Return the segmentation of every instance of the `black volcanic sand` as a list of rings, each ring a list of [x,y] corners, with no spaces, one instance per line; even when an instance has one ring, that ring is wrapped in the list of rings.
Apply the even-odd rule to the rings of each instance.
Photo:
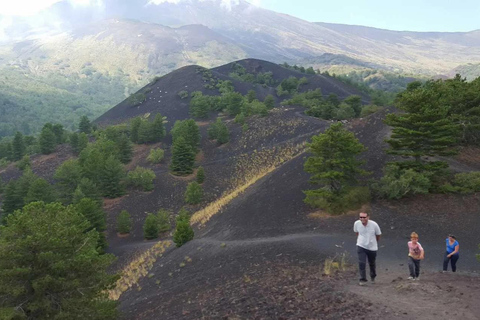
[[[150,83],[137,92],[145,92],[146,100],[137,106],[132,106],[125,100],[102,115],[94,121],[99,125],[116,124],[126,121],[134,117],[149,114],[153,117],[157,112],[168,118],[167,128],[171,128],[176,120],[181,120],[189,118],[189,107],[190,97],[182,99],[178,96],[179,92],[185,90],[189,92],[200,91],[207,95],[219,95],[219,91],[205,88],[210,82],[203,78],[202,70],[207,70],[198,66],[193,65],[180,68]],[[308,78],[308,83],[300,88],[300,92],[321,88],[323,96],[327,96],[332,93],[343,99],[351,95],[360,95],[364,103],[368,103],[369,98],[357,89],[347,85],[336,79],[322,75],[308,75],[266,61],[255,59],[246,59],[237,61],[250,72],[256,74],[260,72],[272,72],[275,80],[279,82],[291,76],[299,78],[304,77]],[[215,79],[232,81],[235,90],[245,95],[250,90],[254,90],[259,100],[263,101],[268,94],[272,94],[276,100],[277,104],[285,98],[277,98],[274,88],[244,82],[233,79],[228,76],[232,69],[232,63],[211,69],[212,75]]]
[[[127,319],[196,319],[200,318],[271,319],[305,318],[336,319],[362,318],[383,319],[386,314],[394,314],[399,311],[386,300],[377,302],[374,309],[368,297],[352,296],[350,287],[356,278],[355,269],[332,277],[321,277],[321,269],[325,258],[345,253],[349,255],[351,264],[355,264],[355,236],[352,229],[356,214],[334,217],[312,218],[307,215],[313,211],[303,203],[304,194],[300,191],[310,188],[308,177],[303,168],[305,154],[295,158],[260,180],[233,201],[203,226],[196,230],[196,238],[181,248],[172,250],[156,262],[149,277],[140,280],[139,289],[128,290],[120,299],[122,311]],[[435,272],[441,269],[445,236],[451,232],[456,234],[461,245],[461,259],[458,265],[460,271],[478,272],[479,265],[474,256],[478,251],[476,235],[480,225],[480,194],[468,195],[425,195],[399,201],[378,201],[371,204],[372,219],[378,222],[383,232],[378,259],[380,285],[393,284],[408,276],[406,268],[407,242],[412,231],[418,232],[427,257],[422,263],[423,272],[434,284],[438,280]],[[379,133],[389,134],[380,121],[384,114],[380,113],[351,126],[362,141],[371,150],[381,150]],[[378,173],[387,157],[374,154],[366,157],[372,170]],[[363,299],[367,308],[359,308],[354,299]],[[471,278],[477,289],[478,278]],[[405,319],[412,315],[400,313]]]

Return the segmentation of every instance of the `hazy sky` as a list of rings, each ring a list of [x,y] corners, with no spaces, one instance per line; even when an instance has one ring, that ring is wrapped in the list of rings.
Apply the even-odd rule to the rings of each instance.
[[[447,0],[398,0],[394,1],[382,0],[249,0],[247,1],[261,7],[275,11],[289,14],[313,22],[327,22],[362,25],[394,30],[427,31],[470,31],[480,29],[480,0],[463,0],[459,1]],[[30,15],[60,0],[0,0],[0,14],[13,15]],[[67,0],[77,5],[99,4],[102,0]],[[152,0],[152,2],[178,2],[183,0]],[[234,3],[239,0],[221,0],[225,3]]]

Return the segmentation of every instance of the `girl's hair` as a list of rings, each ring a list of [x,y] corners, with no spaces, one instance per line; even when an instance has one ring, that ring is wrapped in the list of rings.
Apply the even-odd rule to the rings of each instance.
[[[411,234],[411,238],[418,238],[418,234],[416,232],[412,232]]]

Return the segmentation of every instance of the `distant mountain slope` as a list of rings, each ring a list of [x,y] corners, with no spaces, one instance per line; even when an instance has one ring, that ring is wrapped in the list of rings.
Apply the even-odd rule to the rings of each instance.
[[[173,27],[200,24],[228,38],[245,52],[246,56],[275,62],[292,61],[320,56],[325,53],[344,55],[357,60],[395,70],[428,74],[446,73],[457,66],[480,61],[480,30],[469,32],[416,32],[383,30],[369,27],[324,23],[312,23],[298,18],[257,7],[243,0],[232,1],[212,0],[192,0],[164,1],[158,4],[148,0],[134,0],[126,1],[104,0],[100,9],[95,6],[77,12],[68,1],[64,0],[41,13],[40,16],[52,15],[59,26],[66,30],[72,30],[85,24],[104,19],[130,19]],[[78,14],[85,18],[79,20]]]

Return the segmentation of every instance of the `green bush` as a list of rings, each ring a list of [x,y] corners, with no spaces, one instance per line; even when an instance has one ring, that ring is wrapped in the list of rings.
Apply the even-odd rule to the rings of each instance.
[[[455,175],[452,184],[446,184],[441,187],[441,191],[446,192],[456,192],[465,194],[469,193],[478,192],[480,191],[480,172],[470,172],[466,173],[460,173]]]
[[[192,205],[200,203],[203,199],[203,190],[199,183],[194,181],[188,184],[187,189],[185,193],[185,202]]]
[[[150,169],[145,168],[137,166],[135,170],[128,172],[127,179],[127,184],[136,188],[140,188],[144,191],[149,191],[153,190],[154,186],[153,181],[156,176],[154,172]]]
[[[144,93],[142,93],[138,92],[140,93],[135,93],[130,95],[128,99],[127,97],[127,103],[132,106],[135,106],[141,103],[146,100],[146,97]]]
[[[306,203],[314,207],[322,208],[328,213],[337,215],[352,210],[358,209],[370,200],[370,192],[368,187],[351,187],[345,189],[342,193],[336,194],[326,189],[318,189],[308,193],[304,201]]]
[[[157,213],[157,217],[159,232],[165,232],[170,230],[171,229],[170,220],[170,214],[167,210],[163,209],[160,209]]]
[[[383,198],[392,199],[399,199],[408,195],[417,194],[427,194],[429,191],[432,185],[430,178],[424,174],[416,172],[412,169],[402,169],[395,165],[390,165],[385,168],[385,173],[378,183],[373,184],[372,187],[377,195]]]
[[[180,247],[184,244],[193,239],[194,235],[194,233],[193,229],[190,224],[190,218],[187,211],[181,211],[176,220],[176,227],[175,231],[173,235],[173,240],[178,248],[179,247]]]
[[[25,155],[17,162],[16,167],[23,171],[25,168],[30,167],[31,167],[31,163],[30,158],[28,155]]]
[[[205,179],[205,175],[204,168],[200,166],[197,171],[196,181],[200,184],[202,184],[203,183]]]
[[[154,148],[152,149],[151,149],[149,154],[147,157],[147,161],[148,161],[153,164],[157,164],[161,162],[163,160],[164,156],[164,150],[159,148]]]
[[[157,238],[159,233],[158,219],[156,215],[149,213],[146,219],[143,227],[144,237],[144,238],[148,240]]]
[[[360,117],[365,117],[369,115],[377,112],[383,109],[383,107],[375,105],[365,105],[361,110]]]
[[[189,94],[188,91],[184,90],[178,92],[178,96],[182,99],[188,98]]]
[[[117,218],[117,222],[116,231],[120,234],[126,234],[130,233],[131,229],[132,220],[130,215],[126,210],[122,210],[118,217]]]

